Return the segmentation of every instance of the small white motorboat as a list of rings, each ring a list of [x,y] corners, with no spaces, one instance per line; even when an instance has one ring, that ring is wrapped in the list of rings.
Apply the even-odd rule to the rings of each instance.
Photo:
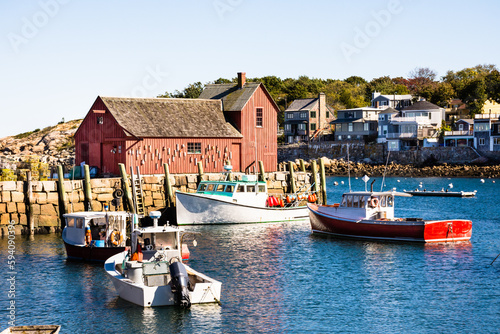
[[[154,226],[141,228],[135,227],[131,235],[131,250],[122,252],[111,257],[105,262],[105,269],[120,297],[135,304],[145,307],[176,305],[188,308],[191,304],[206,303],[219,303],[221,292],[221,282],[200,273],[182,263],[182,255],[181,234],[184,230],[178,227],[168,225],[158,226],[158,220],[161,214],[154,210],[150,215],[154,221]]]
[[[61,326],[57,325],[32,325],[30,326],[16,326],[10,327],[0,332],[0,334],[58,334],[60,331]]]

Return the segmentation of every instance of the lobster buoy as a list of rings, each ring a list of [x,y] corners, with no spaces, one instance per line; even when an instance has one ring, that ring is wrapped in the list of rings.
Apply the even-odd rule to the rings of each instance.
[[[284,207],[284,203],[283,199],[280,199],[279,201],[279,205],[280,207]]]
[[[317,201],[317,197],[316,193],[314,193],[312,194],[313,200],[312,202],[316,202]]]
[[[312,194],[309,194],[307,200],[308,198],[308,202],[313,203],[314,202],[314,198]]]
[[[276,200],[274,196],[269,196],[268,199],[268,206],[270,207],[274,207],[276,204]]]
[[[287,195],[286,198],[286,203],[290,204],[292,200],[291,199],[289,195]]]

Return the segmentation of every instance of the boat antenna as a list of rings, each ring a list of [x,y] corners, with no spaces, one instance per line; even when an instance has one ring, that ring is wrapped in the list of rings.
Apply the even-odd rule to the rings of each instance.
[[[347,144],[347,152],[348,168],[348,178],[349,192],[351,192],[351,187],[350,172],[350,168],[349,151],[349,144]]]
[[[390,153],[392,151],[388,150],[387,158],[384,170],[382,182],[381,187],[381,191],[382,193],[385,182],[385,177],[388,164]]]

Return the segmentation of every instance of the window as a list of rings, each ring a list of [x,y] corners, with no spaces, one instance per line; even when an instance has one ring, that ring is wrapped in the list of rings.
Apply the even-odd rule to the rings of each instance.
[[[316,129],[316,123],[311,123],[310,126],[311,131],[315,131]]]
[[[305,119],[307,118],[307,113],[305,112],[301,112],[300,114],[300,118]]]
[[[310,114],[311,119],[312,118],[316,118],[316,111],[311,111]]]
[[[84,219],[82,218],[77,218],[76,221],[76,228],[78,228],[82,229],[84,226]]]
[[[67,221],[67,227],[74,227],[75,225],[75,219],[73,218],[69,218]]]
[[[348,126],[348,131],[351,132],[353,131],[353,123],[349,123]]]
[[[258,188],[258,192],[263,193],[261,192],[266,192],[265,186],[263,185],[259,185]]]
[[[245,192],[245,186],[243,185],[238,185],[237,192]]]
[[[218,186],[217,184],[217,187],[215,191],[219,192],[223,192],[225,187],[223,184],[219,184]]]
[[[263,125],[263,109],[261,108],[256,108],[256,126],[258,127],[262,127]]]
[[[234,185],[227,185],[225,189],[225,193],[226,192],[232,193],[234,190]]]
[[[298,130],[302,130],[305,131],[306,129],[306,124],[298,124]]]
[[[255,185],[247,185],[247,192],[255,192]]]
[[[285,124],[285,131],[291,131],[291,124]]]
[[[198,189],[198,192],[204,192],[206,190],[207,186],[206,184],[201,183]]]
[[[369,131],[369,126],[370,124],[368,123],[364,123],[364,131]]]
[[[193,154],[200,154],[201,152],[201,143],[188,143],[187,146],[188,153]]]
[[[286,113],[285,114],[285,118],[288,119],[293,119],[294,117],[293,118],[293,113],[289,112],[288,112]]]
[[[342,140],[342,136],[340,135],[338,135],[338,140]]]
[[[474,130],[475,132],[480,131],[489,131],[490,129],[490,125],[487,123],[476,123],[478,124],[474,124]]]
[[[463,127],[464,125],[463,124],[459,124],[459,131],[463,131]]]
[[[330,116],[329,111],[326,111],[326,118],[329,118]]]
[[[208,188],[205,190],[210,192],[214,191],[214,186],[216,185],[212,184],[210,184],[206,187]]]
[[[495,137],[494,140],[494,145],[499,145],[500,143],[500,137]]]
[[[485,145],[485,138],[479,138],[479,145]]]
[[[103,124],[103,117],[97,117],[97,124]]]

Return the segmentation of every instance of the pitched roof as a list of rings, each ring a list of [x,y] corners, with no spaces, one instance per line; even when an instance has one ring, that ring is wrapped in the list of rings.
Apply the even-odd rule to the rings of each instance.
[[[380,112],[379,114],[384,114],[395,113],[399,113],[399,111],[390,107],[388,108],[387,108]]]
[[[220,100],[164,98],[132,98],[100,97],[103,102],[121,127],[130,134],[137,137],[243,137],[235,128],[225,121]]]
[[[404,111],[415,110],[425,110],[442,109],[442,108],[434,104],[427,101],[420,101],[403,109]]]
[[[294,111],[311,110],[317,103],[319,99],[317,98],[308,98],[304,99],[297,99],[293,101],[290,105],[285,111]]]
[[[241,111],[245,106],[248,101],[260,85],[260,83],[256,82],[247,82],[240,90],[236,84],[231,83],[229,84],[207,84],[199,97],[201,99],[222,99],[223,107],[224,111]]]

